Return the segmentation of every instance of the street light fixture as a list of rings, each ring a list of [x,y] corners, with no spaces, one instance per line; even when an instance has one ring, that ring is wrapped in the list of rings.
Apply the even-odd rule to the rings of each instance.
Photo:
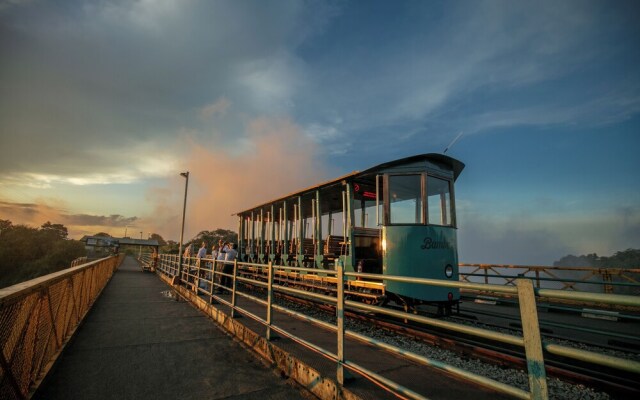
[[[183,205],[182,222],[181,232],[179,246],[179,262],[177,270],[177,278],[176,283],[179,284],[180,282],[181,271],[183,259],[183,244],[184,230],[186,209],[187,195],[188,186],[189,178],[189,171],[180,173],[180,175],[186,179],[185,184],[184,201]]]

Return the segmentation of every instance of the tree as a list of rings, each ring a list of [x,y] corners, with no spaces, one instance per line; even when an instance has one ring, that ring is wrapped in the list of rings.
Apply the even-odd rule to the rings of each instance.
[[[192,240],[184,244],[186,245],[191,244],[195,244],[198,248],[203,240],[209,248],[212,244],[216,244],[221,240],[225,242],[237,242],[237,233],[230,230],[218,228],[218,229],[211,231],[207,231],[207,230],[199,232]]]
[[[68,231],[66,227],[64,225],[60,224],[53,224],[49,221],[48,221],[42,225],[41,229],[45,231],[54,233],[60,236],[62,239],[66,239],[68,236]]]
[[[640,250],[636,249],[627,249],[627,250],[616,252],[613,256],[609,257],[603,256],[601,257],[594,253],[580,256],[568,255],[553,263],[554,266],[573,267],[590,267],[602,269],[612,268],[621,269],[627,269],[640,268]],[[638,295],[638,288],[631,286],[619,285],[614,287],[614,293],[619,294],[629,294]],[[575,278],[575,275],[568,271],[555,271],[557,276],[563,278]],[[623,277],[616,275],[610,277],[613,283],[622,283],[626,284],[629,282]]]
[[[640,250],[636,249],[627,249],[627,250],[616,252],[613,256],[609,257],[602,257],[601,263],[603,268],[640,268]]]
[[[107,237],[113,237],[109,234],[104,232],[99,232],[92,236]]]
[[[600,262],[600,257],[596,256],[598,255],[594,253],[593,254],[583,255],[578,256],[570,255],[565,256],[558,260],[553,263],[553,266],[560,267],[598,267]]]
[[[151,240],[156,240],[160,246],[163,246],[167,244],[167,243],[162,236],[156,233],[152,233],[149,238]]]
[[[175,241],[171,240],[167,240],[165,245],[161,246],[160,252],[168,254],[178,254],[179,250],[179,243]]]
[[[70,267],[71,260],[86,255],[83,242],[67,239],[67,228],[60,224],[51,224],[48,220],[39,230],[25,225],[13,225],[9,220],[0,220],[0,226],[2,227],[0,245],[0,288]]]
[[[595,253],[580,256],[568,255],[553,263],[554,266],[577,267],[611,268],[640,268],[640,250],[636,249],[629,249],[616,252],[613,256],[609,257],[604,256],[600,257]]]
[[[0,234],[1,234],[3,230],[9,229],[12,225],[12,222],[9,220],[4,220],[0,219]]]

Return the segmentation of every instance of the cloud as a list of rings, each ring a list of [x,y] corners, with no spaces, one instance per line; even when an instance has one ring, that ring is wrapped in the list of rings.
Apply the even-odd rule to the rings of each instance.
[[[245,146],[242,151],[235,154],[208,147],[189,138],[189,156],[185,159],[184,170],[190,171],[187,205],[185,235],[187,241],[199,231],[220,228],[225,228],[237,231],[237,219],[231,214],[327,179],[328,169],[319,159],[319,148],[290,120],[283,118],[262,118],[252,119],[247,125]],[[165,186],[152,188],[146,197],[154,204],[152,211],[145,219],[154,226],[154,230],[166,237],[179,237],[184,181],[176,172],[175,177],[170,179]]]
[[[480,214],[468,209],[458,209],[458,230],[460,261],[468,263],[486,263],[532,265],[550,265],[567,254],[579,255],[595,253],[605,256],[609,256],[619,251],[637,247],[640,242],[640,207],[626,207],[618,209],[600,209],[587,213],[567,208],[560,204],[557,212],[523,208],[490,218],[487,213]]]
[[[0,201],[0,219],[8,219],[15,223],[24,224],[35,227],[39,227],[47,221],[54,223],[60,223],[64,225],[68,228],[70,237],[77,238],[86,234],[94,234],[101,231],[109,233],[115,236],[121,236],[123,227],[137,225],[141,226],[139,217],[127,217],[117,214],[106,216],[100,215],[78,214],[69,214],[64,203],[51,200],[40,200],[39,202],[33,203],[19,203],[4,201]]]
[[[207,105],[201,109],[200,114],[201,118],[206,120],[211,118],[215,115],[224,116],[231,105],[230,101],[224,97],[223,97],[212,103]]]
[[[243,88],[249,100],[248,104],[254,109],[269,114],[291,112],[294,105],[292,100],[300,79],[297,64],[296,58],[286,51],[281,50],[267,58],[256,60],[252,60],[239,66],[238,77],[239,86]]]
[[[392,135],[398,135],[396,146],[408,147],[423,143],[441,149],[452,139],[448,136],[461,130],[470,134],[487,131],[495,127],[572,125],[586,127],[623,121],[640,112],[638,97],[640,78],[630,65],[629,48],[609,44],[623,42],[626,35],[639,34],[623,8],[610,8],[596,2],[542,2],[533,7],[529,4],[504,1],[476,2],[452,5],[436,10],[430,4],[414,5],[409,11],[394,7],[393,12],[399,23],[380,36],[380,26],[389,26],[389,21],[381,21],[358,5],[347,5],[343,20],[336,17],[336,30],[350,18],[359,17],[358,30],[337,42],[327,41],[321,53],[309,62],[310,89],[296,95],[297,107],[316,109],[313,117],[304,121],[305,126],[320,125],[326,128],[318,132],[320,139],[333,126],[356,143],[364,137],[373,148],[384,142]],[[608,71],[622,69],[627,79],[621,80]],[[331,121],[336,113],[343,118],[339,126]],[[367,51],[375,42],[376,52]]]
[[[212,139],[221,134],[231,136],[257,115],[273,115],[291,109],[295,78],[301,66],[288,48],[320,28],[324,6],[294,2],[243,5],[233,2],[182,2],[145,0],[136,2],[96,2],[74,7],[51,4],[45,7],[37,4],[10,8],[1,16],[0,53],[4,56],[0,69],[3,89],[0,98],[0,175],[47,172],[52,180],[65,176],[78,182],[110,182],[129,174],[132,181],[147,177],[150,172],[138,163],[150,154],[170,156],[157,151],[173,143],[182,128],[198,131],[198,141]],[[200,129],[198,114],[205,119],[225,115],[225,121],[207,129]]]
[[[65,223],[76,226],[94,226],[117,227],[125,227],[129,225],[132,225],[140,219],[136,217],[125,217],[117,214],[106,216],[102,216],[83,214],[75,214],[73,215],[68,215],[64,216]]]
[[[147,191],[148,213],[116,211],[96,212],[94,223],[119,224],[110,215],[135,215],[140,226],[175,239],[181,218],[183,181],[176,172],[192,170],[188,214],[188,231],[236,225],[228,213],[317,181],[330,165],[342,172],[417,153],[443,150],[461,129],[467,135],[523,126],[591,128],[631,120],[640,112],[640,81],[637,52],[637,6],[633,2],[610,5],[595,1],[521,3],[509,1],[480,1],[438,4],[427,2],[366,6],[356,2],[225,2],[152,0],[83,2],[35,2],[11,0],[0,3],[0,189],[5,197],[21,205],[6,210],[40,225],[40,218],[90,214],[89,207],[77,207],[80,190],[115,184],[114,192]],[[482,238],[490,249],[505,242],[533,257],[526,242],[551,251],[580,250],[565,228],[562,235],[542,225],[530,230],[489,222],[488,227],[510,231],[514,235]],[[74,211],[67,204],[49,201],[61,187],[74,190]],[[633,219],[625,228],[635,239],[638,226]],[[613,226],[608,233],[628,244]],[[546,238],[558,238],[558,248]],[[478,247],[478,255],[492,254]]]
[[[21,6],[25,5],[31,2],[33,0],[3,0],[1,1],[0,2],[0,12],[2,12],[12,7]]]
[[[596,2],[544,2],[537,4],[492,1],[450,4],[439,10],[430,3],[391,7],[392,19],[358,3],[278,2],[274,4],[225,2],[180,2],[165,0],[147,0],[132,2],[94,2],[71,7],[54,4],[44,7],[36,2],[3,10],[0,53],[5,56],[0,67],[4,90],[0,96],[0,175],[48,172],[50,180],[72,179],[76,182],[134,181],[169,163],[159,163],[152,168],[136,167],[141,159],[170,145],[184,128],[197,133],[196,141],[233,139],[251,119],[261,116],[287,117],[299,124],[337,161],[346,166],[357,157],[346,156],[365,137],[370,148],[382,153],[390,135],[397,135],[396,152],[404,154],[417,147],[430,145],[442,149],[451,139],[451,132],[483,132],[492,128],[528,124],[613,123],[638,114],[638,73],[628,72],[618,87],[609,85],[618,75],[599,70],[608,60],[627,61],[626,48],[608,45],[609,41],[635,33],[623,7],[606,7]],[[538,95],[539,84],[548,84],[548,97]],[[599,85],[594,86],[592,76],[598,76]]]

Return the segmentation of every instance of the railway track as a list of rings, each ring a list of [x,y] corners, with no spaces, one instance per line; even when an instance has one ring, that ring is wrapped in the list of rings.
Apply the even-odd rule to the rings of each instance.
[[[511,368],[526,372],[527,364],[523,348],[438,328],[421,326],[385,316],[344,310],[346,318],[415,340],[421,343],[455,353],[459,357],[465,359],[476,359],[503,369]],[[608,394],[613,398],[638,398],[640,391],[637,384],[638,380],[637,375],[616,369],[545,353],[545,366],[548,377],[557,379],[577,385],[583,385]],[[327,304],[321,304],[315,301],[281,294],[277,294],[281,299],[319,310],[326,314],[328,318],[335,318],[335,307]]]
[[[431,345],[437,346],[454,352],[463,357],[471,357],[503,367],[514,368],[525,371],[527,367],[526,359],[522,348],[505,344],[460,333],[447,331],[436,328],[429,328],[414,326],[398,321],[388,320],[384,321],[377,317],[369,320],[368,322],[400,334],[408,335]],[[552,354],[545,353],[545,367],[548,376],[576,384],[592,387],[610,394],[617,398],[637,397],[640,393],[637,384],[637,376],[617,369],[599,366],[589,363]],[[359,318],[357,313],[349,316],[353,318]]]

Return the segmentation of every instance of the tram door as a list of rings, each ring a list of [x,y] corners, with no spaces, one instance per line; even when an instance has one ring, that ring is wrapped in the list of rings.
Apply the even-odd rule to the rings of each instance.
[[[354,249],[354,256],[355,262],[354,269],[358,272],[382,274],[382,259],[381,230],[378,224],[377,211],[379,203],[377,200],[377,188],[374,180],[363,180],[354,183],[354,227],[353,231]]]

